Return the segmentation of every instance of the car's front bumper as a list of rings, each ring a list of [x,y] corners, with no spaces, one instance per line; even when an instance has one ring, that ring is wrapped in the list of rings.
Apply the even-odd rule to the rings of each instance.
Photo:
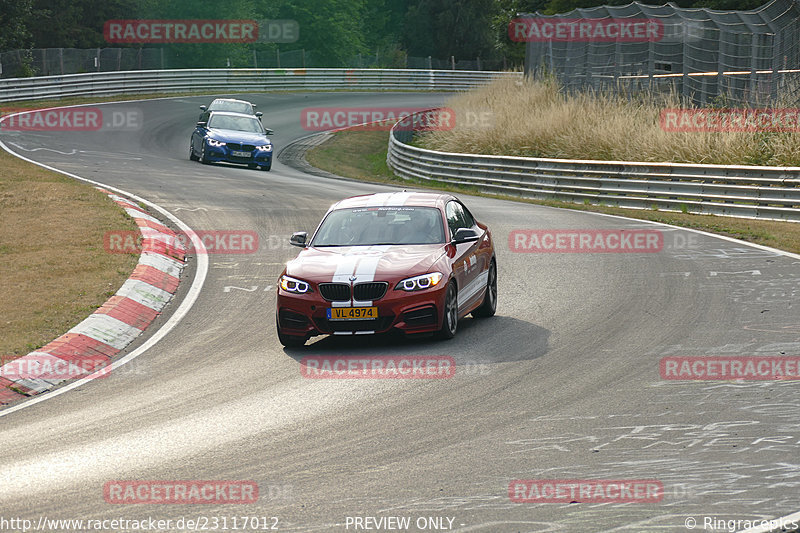
[[[267,151],[259,150],[253,150],[249,151],[243,150],[235,150],[231,149],[226,146],[212,146],[206,143],[205,150],[205,155],[207,160],[211,162],[225,162],[243,164],[254,164],[262,166],[271,165],[273,152],[274,150]],[[249,154],[245,157],[240,155],[233,155],[235,151]]]
[[[277,314],[278,326],[283,334],[306,337],[329,334],[338,335],[352,335],[382,333],[395,329],[406,333],[425,333],[439,331],[442,323],[446,289],[446,283],[441,283],[437,288],[413,292],[389,289],[384,297],[371,303],[378,310],[378,318],[366,320],[346,320],[336,321],[327,319],[327,310],[332,307],[352,304],[326,301],[317,291],[300,295],[287,292],[278,287],[277,304]],[[367,306],[367,303],[359,302],[355,306]]]

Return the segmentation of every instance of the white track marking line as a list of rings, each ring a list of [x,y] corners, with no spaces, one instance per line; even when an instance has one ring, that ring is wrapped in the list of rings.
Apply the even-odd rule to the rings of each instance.
[[[751,247],[800,260],[800,254],[796,254],[791,252],[777,249],[762,245],[741,240],[726,236],[695,229],[672,225],[660,222],[631,218],[626,216],[592,212],[582,211],[578,211],[587,214],[615,218],[630,221],[643,222],[649,224],[661,226],[673,230],[680,230],[687,231],[710,237],[724,240],[738,244],[742,244]],[[560,208],[550,207],[553,209],[569,209],[567,208]]]

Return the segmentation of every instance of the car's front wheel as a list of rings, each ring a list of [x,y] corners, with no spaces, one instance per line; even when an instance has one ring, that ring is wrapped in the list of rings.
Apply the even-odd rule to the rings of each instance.
[[[300,347],[304,345],[308,337],[303,336],[289,335],[283,333],[277,323],[278,319],[276,315],[276,326],[278,338],[280,343],[284,346],[288,348]]]
[[[278,330],[278,336],[280,343],[284,346],[288,348],[294,348],[304,346],[306,341],[306,337],[289,335],[284,334]]]
[[[445,298],[442,326],[438,332],[438,336],[443,339],[450,339],[454,337],[456,333],[458,324],[458,318],[457,289],[455,283],[451,282],[448,286]]]
[[[261,165],[260,169],[263,171],[269,171],[271,168],[271,160],[269,163],[265,165]]]
[[[495,261],[492,260],[489,268],[487,282],[486,293],[483,302],[479,307],[472,311],[472,315],[475,317],[482,318],[490,317],[494,315],[496,311],[497,299],[497,270]]]
[[[202,164],[207,164],[205,165],[211,164],[211,161],[207,158],[206,153],[206,147],[204,142],[203,145],[201,149],[201,153],[199,159]]]
[[[193,143],[190,142],[189,153],[189,159],[192,161],[198,161],[199,157],[195,154],[193,147]]]

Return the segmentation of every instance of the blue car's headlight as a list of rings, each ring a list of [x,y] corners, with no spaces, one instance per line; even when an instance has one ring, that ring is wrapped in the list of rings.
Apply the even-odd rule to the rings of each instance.
[[[426,274],[405,279],[399,282],[395,288],[396,290],[413,291],[428,289],[437,285],[443,279],[443,274],[436,272]]]
[[[268,144],[266,145],[257,146],[256,148],[257,150],[271,152],[273,148],[271,144]]]
[[[212,138],[207,138],[206,141],[209,146],[214,147],[221,147],[226,145],[226,143]]]

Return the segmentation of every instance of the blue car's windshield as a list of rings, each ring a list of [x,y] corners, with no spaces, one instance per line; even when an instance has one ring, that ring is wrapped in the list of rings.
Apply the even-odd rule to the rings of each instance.
[[[372,245],[428,244],[444,243],[444,231],[441,213],[438,209],[427,207],[370,207],[366,208],[342,209],[333,211],[325,218],[313,240],[311,246],[349,246]]]
[[[213,128],[240,131],[251,133],[264,133],[263,127],[258,119],[254,117],[223,115],[212,115],[208,123],[208,127]]]

